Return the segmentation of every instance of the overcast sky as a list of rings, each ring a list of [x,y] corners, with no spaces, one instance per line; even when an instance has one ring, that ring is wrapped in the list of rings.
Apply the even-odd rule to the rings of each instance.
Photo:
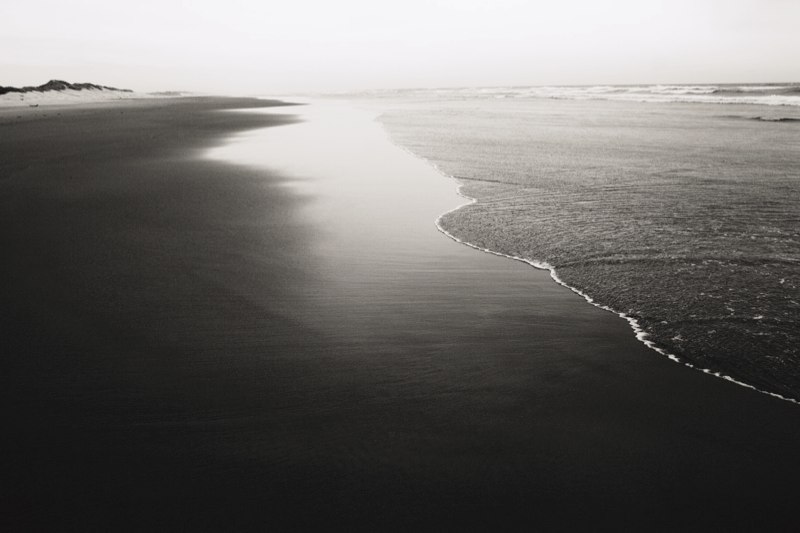
[[[95,82],[143,90],[181,89],[239,94],[405,87],[636,83],[800,81],[800,0],[549,0],[408,0],[388,2],[377,0],[287,0],[282,2],[247,0],[132,0],[125,2],[90,0],[3,0],[0,4],[0,85],[40,84],[52,78]]]

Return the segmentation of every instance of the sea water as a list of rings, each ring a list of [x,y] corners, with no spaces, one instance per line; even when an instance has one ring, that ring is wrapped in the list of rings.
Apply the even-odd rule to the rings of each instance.
[[[462,193],[477,202],[446,214],[440,221],[442,228],[466,243],[554,268],[556,277],[601,305],[626,316],[639,330],[639,337],[675,359],[782,396],[800,399],[800,85],[774,85],[549,87],[402,91],[368,95],[386,109],[380,119],[396,142],[462,182]]]

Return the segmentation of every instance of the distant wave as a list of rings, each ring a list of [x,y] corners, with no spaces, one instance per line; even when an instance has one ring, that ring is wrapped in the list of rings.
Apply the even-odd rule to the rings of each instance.
[[[769,117],[752,117],[752,120],[755,120],[769,122],[800,122],[800,118],[788,117],[779,117],[775,118]]]
[[[767,116],[759,116],[737,115],[721,115],[721,118],[766,122],[783,123],[800,123],[800,117]]]
[[[387,91],[392,95],[412,96],[416,94],[425,96],[479,98],[540,98],[578,100],[610,100],[664,103],[754,104],[776,106],[800,106],[800,84],[796,83],[781,84],[701,85],[608,85],[586,86],[522,86],[469,88],[409,89],[394,91]],[[387,92],[381,91],[372,95],[379,96]]]
[[[714,90],[712,94],[745,94],[760,93],[782,95],[795,95],[800,94],[800,86],[794,85],[752,85],[754,86],[721,87]]]

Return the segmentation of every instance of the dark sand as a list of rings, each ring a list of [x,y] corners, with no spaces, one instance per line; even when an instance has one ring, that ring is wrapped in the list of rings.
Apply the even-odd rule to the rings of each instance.
[[[0,346],[2,350],[3,460],[0,519],[4,530],[298,530],[315,529],[412,530],[605,529],[792,530],[799,493],[800,408],[670,363],[636,342],[625,321],[590,306],[525,265],[470,250],[434,233],[433,216],[421,219],[412,206],[387,202],[380,188],[365,194],[364,206],[379,198],[388,218],[410,212],[408,226],[391,225],[398,251],[415,249],[399,235],[430,230],[414,254],[335,253],[324,248],[337,237],[334,221],[360,211],[360,201],[332,200],[339,188],[309,174],[303,192],[291,186],[297,179],[259,168],[200,159],[196,155],[235,131],[290,124],[288,115],[222,112],[218,109],[257,106],[253,100],[200,99],[32,111],[0,114],[0,247],[3,251]],[[357,280],[358,265],[331,267],[324,258],[352,256],[370,266]],[[358,248],[371,241],[352,226]],[[346,174],[332,165],[327,175]],[[309,158],[323,147],[309,146]]]

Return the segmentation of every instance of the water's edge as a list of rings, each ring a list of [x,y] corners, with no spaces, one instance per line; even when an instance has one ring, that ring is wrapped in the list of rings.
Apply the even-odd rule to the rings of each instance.
[[[577,288],[567,284],[559,277],[554,266],[549,263],[514,255],[510,255],[474,244],[458,237],[446,229],[442,223],[443,218],[449,214],[471,205],[477,204],[479,200],[463,193],[462,188],[464,184],[457,178],[443,171],[432,161],[415,153],[404,146],[396,142],[388,129],[381,119],[382,113],[373,119],[380,124],[389,141],[402,150],[432,167],[436,172],[445,178],[453,181],[456,185],[456,194],[468,201],[439,215],[435,221],[437,230],[452,240],[458,243],[482,252],[522,262],[534,268],[548,271],[555,282],[582,297],[590,304],[603,310],[613,313],[627,321],[634,333],[637,340],[656,352],[674,362],[737,385],[780,400],[800,405],[800,400],[765,390],[759,388],[725,374],[706,368],[702,368],[686,361],[660,347],[653,341],[649,339],[649,333],[643,329],[635,318],[596,301],[588,294]]]

